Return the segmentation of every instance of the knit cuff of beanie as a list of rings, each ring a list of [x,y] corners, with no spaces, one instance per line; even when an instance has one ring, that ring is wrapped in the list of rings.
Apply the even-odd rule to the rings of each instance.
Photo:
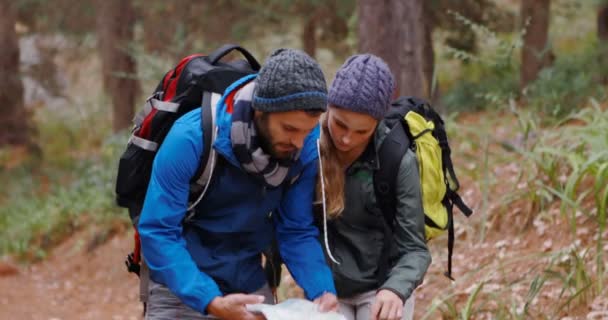
[[[330,95],[328,99],[328,103],[333,106],[342,109],[359,113],[367,114],[371,116],[377,120],[381,120],[384,118],[386,110],[381,108],[371,108],[357,104],[352,104],[352,97],[343,96],[339,95]]]
[[[299,110],[325,111],[327,103],[327,94],[320,92],[308,91],[310,92],[301,92],[285,96],[273,98],[267,98],[255,96],[253,100],[253,108],[263,112],[279,112]]]

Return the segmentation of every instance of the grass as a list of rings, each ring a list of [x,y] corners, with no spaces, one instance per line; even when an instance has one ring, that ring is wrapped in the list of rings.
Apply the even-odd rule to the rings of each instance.
[[[4,230],[0,235],[0,256],[10,254],[29,260],[44,258],[48,250],[76,230],[90,224],[115,225],[117,220],[121,224],[127,224],[128,215],[114,204],[113,191],[117,160],[127,138],[122,135],[111,135],[109,127],[99,126],[105,122],[98,119],[108,116],[103,110],[104,106],[102,98],[96,102],[91,98],[89,109],[82,113],[73,113],[69,107],[64,110],[41,110],[38,114],[39,141],[42,151],[40,155],[25,155],[13,166],[7,169],[6,164],[10,157],[11,150],[4,150],[5,154],[0,173],[0,179],[10,182],[0,192],[0,229]]]
[[[537,224],[546,224],[548,240],[558,241],[562,238],[580,239],[579,231],[589,230],[588,242],[574,241],[571,246],[551,248],[547,253],[543,248],[531,249],[528,257],[508,256],[494,259],[488,265],[476,265],[472,271],[460,276],[454,286],[439,291],[424,318],[431,319],[440,315],[446,319],[473,319],[489,317],[493,319],[553,319],[584,310],[594,299],[605,295],[608,278],[605,255],[606,209],[608,201],[608,137],[605,132],[608,122],[608,110],[594,99],[590,99],[578,111],[551,125],[543,124],[533,111],[512,106],[506,108],[510,112],[489,112],[480,114],[482,121],[460,123],[449,117],[447,125],[454,155],[462,157],[466,164],[457,168],[459,174],[475,184],[481,195],[476,212],[477,218],[468,226],[456,226],[466,230],[470,251],[472,244],[502,239],[513,242],[503,236],[521,234]],[[562,220],[568,227],[565,234],[557,235],[553,229]],[[457,264],[474,265],[480,261],[457,261]],[[512,176],[501,172],[504,168],[511,168]],[[517,214],[516,208],[524,208]],[[524,271],[520,265],[529,267]]]
[[[592,290],[594,278],[590,271],[587,255],[576,253],[581,249],[573,246],[555,252],[530,254],[492,262],[462,275],[455,285],[438,293],[421,319],[436,319],[439,315],[444,319],[478,319],[482,318],[503,319],[554,319],[571,314],[582,306],[588,306],[595,297],[601,297],[604,291],[596,293]],[[525,272],[521,265],[527,265]]]
[[[604,129],[608,123],[608,111],[602,109],[597,101],[590,99],[591,106],[569,116],[555,126],[543,129],[538,132],[534,142],[528,147],[519,147],[511,146],[511,150],[521,155],[528,164],[523,168],[530,168],[527,176],[529,184],[533,181],[538,190],[547,192],[554,198],[558,198],[561,203],[560,211],[565,216],[569,215],[572,228],[572,232],[576,232],[576,219],[572,214],[581,211],[596,220],[601,233],[605,229],[608,176],[608,141]],[[591,206],[585,205],[591,202]]]

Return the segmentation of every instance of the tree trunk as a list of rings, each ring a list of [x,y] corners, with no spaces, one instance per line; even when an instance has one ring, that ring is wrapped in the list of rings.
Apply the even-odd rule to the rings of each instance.
[[[608,41],[608,4],[604,4],[599,7],[598,11],[597,20],[597,30],[598,38],[605,46]]]
[[[0,57],[0,68],[1,72],[0,81],[0,112],[3,114],[0,117],[0,147],[8,145],[29,145],[31,141],[30,137],[31,133],[29,116],[23,104],[23,86],[21,79],[19,65],[19,47],[18,38],[15,30],[16,16],[16,9],[13,1],[0,1],[0,42],[2,46]]]
[[[139,81],[135,78],[136,72],[136,63],[128,51],[128,47],[133,38],[133,27],[135,19],[135,12],[129,1],[115,0],[99,0],[98,37],[98,45],[101,56],[104,88],[110,97],[113,105],[113,128],[115,132],[130,127],[134,112],[135,101],[139,96],[140,90]]]
[[[604,84],[608,83],[608,76],[607,72],[608,66],[608,4],[604,4],[599,7],[598,11],[597,20],[597,32],[599,43],[600,52],[599,56],[600,74],[600,81]]]
[[[359,51],[372,53],[384,59],[392,70],[397,83],[396,95],[413,95],[429,99],[434,65],[433,48],[431,38],[431,29],[428,23],[427,9],[424,0],[385,0],[381,1],[367,0],[359,0]]]
[[[302,40],[304,51],[309,55],[314,58],[316,54],[317,40],[316,41],[317,18],[314,13],[306,18],[305,22],[303,26],[302,36]]]
[[[520,79],[520,85],[522,89],[537,78],[538,74],[542,68],[550,64],[552,59],[552,55],[548,46],[548,33],[550,13],[550,0],[522,0],[521,7],[521,15],[522,23],[528,23],[526,29],[522,51],[522,61]]]
[[[140,7],[136,7],[136,11],[141,13],[143,25],[143,37],[144,47],[147,53],[156,54],[163,54],[172,58],[177,59],[192,53],[191,50],[192,46],[191,42],[186,40],[192,26],[191,24],[197,25],[201,24],[200,20],[191,21],[194,16],[199,20],[201,15],[209,15],[209,10],[204,10],[207,1],[185,0],[173,0],[171,1],[159,0],[140,1]],[[209,34],[204,34],[205,40]]]
[[[423,82],[425,86],[425,97],[432,101],[434,106],[439,98],[438,83],[433,83],[435,74],[434,65],[434,54],[432,34],[433,33],[432,22],[432,17],[430,13],[431,7],[431,3],[428,1],[423,1],[423,22],[421,26],[424,29],[420,32],[422,37],[421,44],[421,58],[424,78]]]
[[[167,9],[168,5],[166,4],[159,4],[158,1],[151,1],[149,2],[144,2],[144,8],[142,8],[143,36],[143,40],[145,51],[150,54],[157,54],[166,53],[171,45],[174,43],[174,38],[176,33],[177,23],[166,23],[169,21],[173,21],[179,18]]]

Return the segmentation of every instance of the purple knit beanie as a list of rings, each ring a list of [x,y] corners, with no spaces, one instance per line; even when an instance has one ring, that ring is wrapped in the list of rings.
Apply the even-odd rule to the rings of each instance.
[[[371,54],[358,54],[350,57],[341,67],[337,73],[329,91],[328,100],[330,104],[340,108],[356,112],[365,113],[378,120],[383,119],[390,106],[391,98],[394,88],[394,78],[387,64],[380,58]]]

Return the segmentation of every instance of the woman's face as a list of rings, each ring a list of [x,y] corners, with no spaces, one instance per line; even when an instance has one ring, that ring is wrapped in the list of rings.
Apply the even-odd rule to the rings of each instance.
[[[374,132],[378,122],[379,121],[367,114],[350,111],[330,105],[328,109],[327,119],[329,132],[336,149],[342,152],[348,152],[359,147],[363,147],[367,145],[369,139]]]

